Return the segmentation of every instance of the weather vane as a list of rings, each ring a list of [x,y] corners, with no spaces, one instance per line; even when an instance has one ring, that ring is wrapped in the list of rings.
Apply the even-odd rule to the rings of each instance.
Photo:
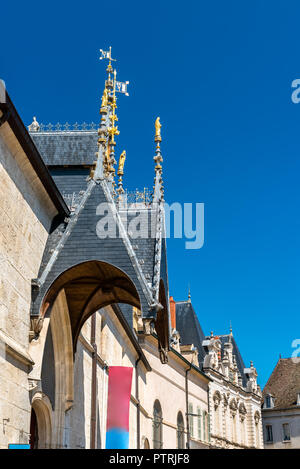
[[[111,45],[109,48],[109,51],[105,51],[101,49],[100,48],[101,56],[99,58],[100,60],[104,59],[108,59],[110,61],[116,61],[116,59],[113,59],[111,55]]]
[[[125,96],[129,96],[129,94],[127,88],[129,84],[129,81],[124,82],[118,81],[116,79],[116,75],[114,79],[114,84],[115,92],[117,92],[127,95]],[[108,51],[106,51],[102,49],[100,49],[101,57],[100,55],[99,60],[107,59],[109,60],[108,71],[112,73],[112,70],[111,61],[115,61],[117,60],[112,58],[111,46],[110,46]]]

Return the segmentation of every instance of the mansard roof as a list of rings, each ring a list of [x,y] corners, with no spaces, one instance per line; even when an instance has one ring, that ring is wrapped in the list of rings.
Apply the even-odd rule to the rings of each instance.
[[[274,408],[271,410],[277,409],[279,410],[293,407],[297,407],[297,396],[300,391],[300,362],[299,358],[288,358],[284,359],[280,358],[277,363],[270,377],[263,390],[263,399],[268,393],[274,397]],[[298,407],[300,409],[299,404]]]
[[[184,345],[192,344],[198,349],[198,353],[199,365],[201,369],[205,355],[205,352],[202,343],[205,338],[204,334],[194,309],[190,301],[184,301],[180,302],[176,302],[176,329],[180,332],[181,342]]]
[[[176,327],[180,334],[182,345],[193,344],[198,350],[199,366],[202,367],[206,352],[202,344],[206,337],[201,327],[199,320],[193,307],[191,301],[187,300],[188,301],[176,302]],[[233,354],[235,355],[238,369],[243,381],[243,386],[247,387],[247,378],[244,372],[245,366],[240,352],[234,337],[229,335],[222,335],[218,336],[221,343],[221,353],[223,359],[224,348],[224,344],[229,341],[230,337],[233,347]]]

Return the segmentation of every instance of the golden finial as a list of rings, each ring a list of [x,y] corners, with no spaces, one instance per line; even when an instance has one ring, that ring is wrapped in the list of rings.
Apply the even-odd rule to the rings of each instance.
[[[106,108],[108,104],[108,92],[106,87],[105,86],[102,98],[101,108]]]
[[[116,173],[120,176],[122,176],[124,173],[124,165],[126,157],[126,151],[124,150],[121,154],[119,160],[118,173]]]
[[[111,122],[111,126],[108,130],[111,139],[110,144],[114,146],[115,144],[114,136],[119,134],[120,133],[117,126],[115,126],[115,121],[118,121],[118,118],[115,111],[116,111],[117,107],[116,102],[116,70],[114,70],[114,71],[113,94],[111,108],[112,106],[112,113],[110,117]]]
[[[126,157],[126,151],[124,150],[121,154],[119,160],[118,172],[117,173],[119,177],[117,193],[119,194],[119,200],[121,200],[121,194],[124,194],[123,183],[124,165]]]
[[[157,117],[155,121],[155,139],[154,139],[157,144],[156,147],[156,154],[154,158],[154,160],[156,163],[155,170],[161,172],[161,170],[162,168],[160,163],[163,161],[161,154],[160,148],[161,136],[161,128],[160,117]]]
[[[156,121],[155,119],[155,142],[161,142],[161,126],[162,128],[160,121],[160,117],[157,117]]]

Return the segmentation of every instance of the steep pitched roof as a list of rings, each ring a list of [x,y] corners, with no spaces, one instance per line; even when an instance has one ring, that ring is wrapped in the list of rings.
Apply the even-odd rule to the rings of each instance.
[[[297,394],[300,393],[300,360],[291,358],[283,359],[281,357],[278,361],[270,377],[263,390],[263,399],[267,394],[271,394],[275,398],[274,407],[276,409],[283,409],[292,407],[296,407],[297,401]]]
[[[77,208],[88,186],[87,179],[89,172],[88,166],[92,164],[95,159],[95,152],[97,148],[97,131],[53,131],[43,132],[31,132],[31,136],[39,150],[66,202],[72,210]],[[157,213],[155,205],[132,202],[126,207],[118,209],[121,219],[126,218],[127,234],[142,272],[150,288],[153,288],[155,264],[157,260],[155,231],[156,233]],[[66,228],[66,224],[61,224],[48,239],[41,267],[40,276],[45,268],[53,252],[60,240]],[[166,251],[166,243],[163,239],[161,252],[160,275],[164,282],[167,297],[168,299],[168,281]],[[142,211],[146,217],[147,223],[140,223],[141,237],[133,238],[130,232],[130,221]],[[132,322],[131,307],[127,305],[119,305],[130,325]]]
[[[201,369],[205,355],[205,352],[202,343],[205,338],[205,336],[201,327],[198,319],[191,302],[187,301],[181,302],[176,302],[176,329],[180,332],[181,342],[183,345],[192,344],[198,349],[198,353],[199,365]]]
[[[100,203],[108,203],[105,180],[98,184],[91,180],[77,208],[67,224],[59,226],[54,234],[49,238],[40,270],[37,281],[37,285],[39,285],[39,291],[32,306],[32,315],[38,315],[43,298],[53,281],[69,268],[75,265],[88,261],[98,260],[110,263],[129,275],[134,282],[141,300],[141,305],[145,316],[149,315],[149,300],[145,291],[145,286],[146,282],[142,280],[141,270],[137,260],[132,250],[132,246],[128,245],[120,235],[114,238],[103,238],[98,237],[96,230],[97,223],[99,219],[96,214],[97,208]],[[108,216],[113,217],[112,211]],[[119,224],[116,228],[120,229]]]

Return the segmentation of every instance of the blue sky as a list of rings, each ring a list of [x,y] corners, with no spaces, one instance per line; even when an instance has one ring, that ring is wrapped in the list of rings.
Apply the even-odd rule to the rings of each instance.
[[[105,78],[105,63],[98,61],[99,48],[107,49],[110,45],[117,59],[118,79],[130,81],[129,97],[121,96],[118,102],[119,130],[117,152],[127,151],[124,184],[131,188],[153,186],[154,164],[153,124],[157,115],[161,116],[163,143],[165,197],[168,202],[205,202],[205,245],[198,251],[186,251],[183,240],[169,240],[168,245],[170,292],[177,300],[186,299],[190,283],[193,303],[205,333],[227,334],[231,319],[234,333],[247,366],[252,359],[258,370],[260,384],[264,385],[279,356],[288,357],[293,353],[292,340],[299,338],[300,282],[299,212],[300,198],[300,106],[291,102],[291,82],[300,76],[299,35],[300,2],[256,0],[245,2],[232,0],[175,2],[167,0],[159,2],[122,1],[106,2],[53,2],[49,3],[7,2],[1,7],[3,43],[0,52],[1,76],[5,81],[9,92],[24,122],[28,125],[35,114],[39,122],[99,122],[99,104]]]

